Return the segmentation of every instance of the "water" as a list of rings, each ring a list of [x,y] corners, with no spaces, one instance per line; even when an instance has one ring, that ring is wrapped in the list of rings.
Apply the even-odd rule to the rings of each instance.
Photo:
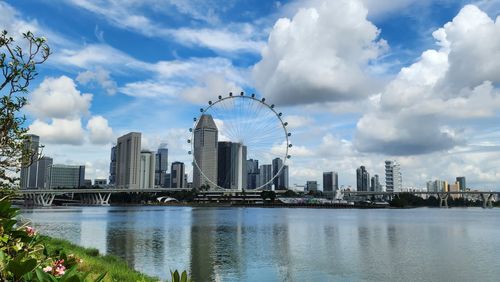
[[[38,230],[51,236],[63,238],[83,246],[98,248],[103,253],[110,253],[124,258],[134,268],[150,275],[166,278],[171,269],[188,270],[196,281],[404,281],[500,281],[500,209],[481,209],[477,208],[459,209],[416,209],[394,210],[243,208],[143,207],[81,207],[23,210],[22,216],[31,219]]]

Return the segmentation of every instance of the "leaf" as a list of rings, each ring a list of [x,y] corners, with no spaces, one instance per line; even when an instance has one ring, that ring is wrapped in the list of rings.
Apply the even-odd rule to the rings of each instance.
[[[188,282],[187,272],[185,271],[183,271],[181,277],[181,282]]]
[[[14,274],[14,276],[19,278],[23,276],[25,274],[31,271],[35,268],[37,264],[37,260],[35,259],[28,259],[30,260],[22,261],[14,260],[10,261],[7,267],[8,270]]]
[[[174,270],[176,271],[172,273],[171,271],[171,274],[172,278],[172,282],[180,282],[180,279],[179,274],[177,270]]]
[[[107,273],[103,273],[97,278],[96,279],[94,282],[98,282],[102,281],[105,277]]]

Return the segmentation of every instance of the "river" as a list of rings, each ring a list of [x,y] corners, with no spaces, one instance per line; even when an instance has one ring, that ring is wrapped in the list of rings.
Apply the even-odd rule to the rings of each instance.
[[[169,277],[169,270],[188,270],[196,282],[205,281],[500,281],[500,209],[460,208],[447,209],[429,208],[407,209],[319,209],[285,208],[222,208],[135,206],[122,207],[75,207],[40,209],[23,209],[21,215],[29,220],[43,234],[66,239],[80,245],[99,249],[101,253],[109,253],[124,258],[133,268],[150,275],[164,278]]]

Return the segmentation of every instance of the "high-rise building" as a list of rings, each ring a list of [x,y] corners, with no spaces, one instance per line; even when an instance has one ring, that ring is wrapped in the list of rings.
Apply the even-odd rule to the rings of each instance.
[[[145,150],[142,150],[140,156],[140,171],[139,184],[139,188],[142,189],[154,188],[155,172],[155,160],[153,152]]]
[[[257,160],[249,159],[251,160],[247,160],[247,188],[250,189],[255,189],[260,186],[260,179],[259,165],[258,160]]]
[[[194,131],[193,149],[194,158],[197,165],[193,165],[193,184],[194,188],[200,188],[202,185],[214,186],[213,184],[217,183],[217,171],[218,173],[217,164],[218,166],[217,158],[218,152],[217,148],[218,144],[218,129],[211,115],[203,114],[198,122]]]
[[[428,181],[427,184],[427,191],[430,192],[447,192],[448,190],[448,185],[447,181],[441,180],[437,180],[433,181]]]
[[[387,192],[402,191],[402,177],[400,169],[400,164],[395,161],[391,161],[387,160],[386,162],[385,160],[385,168],[386,186],[386,190]]]
[[[271,175],[275,176],[274,181],[273,179],[274,189],[277,190],[284,190],[288,189],[289,185],[288,180],[288,166],[284,165],[283,164],[283,160],[279,158],[275,158],[272,162],[272,166],[273,174]]]
[[[459,183],[459,187],[460,191],[466,191],[467,187],[466,186],[466,178],[463,176],[459,176],[461,177],[456,177],[456,181]]]
[[[109,179],[109,184],[111,185],[115,185],[116,183],[116,151],[117,147],[116,145],[111,148],[110,160]]]
[[[377,192],[382,192],[382,186],[379,181],[379,177],[378,174],[376,174],[371,178],[371,182],[370,191]]]
[[[184,163],[180,162],[173,162],[171,165],[171,170],[170,175],[171,181],[170,188],[185,188],[186,183],[185,182],[185,172]]]
[[[25,151],[23,156],[29,163],[29,165],[21,168],[20,177],[20,185],[21,189],[35,189],[39,186],[37,182],[37,161],[39,149],[39,136],[31,134],[29,134],[24,142],[24,149]]]
[[[273,166],[269,164],[267,165],[261,165],[260,168],[260,184],[261,186],[264,185],[263,189],[266,190],[272,190],[272,184],[271,180],[273,176],[272,167]]]
[[[247,164],[246,157],[248,148],[240,143],[226,142],[218,142],[218,169],[217,186],[229,189],[236,189],[241,190],[247,188]]]
[[[330,192],[334,191],[338,189],[338,173],[333,171],[331,172],[324,172],[323,175],[323,191],[326,192]]]
[[[49,189],[50,187],[49,176],[50,178],[50,168],[53,164],[53,159],[45,156],[41,158],[36,162],[37,169],[37,173],[36,188],[41,189]]]
[[[356,170],[357,182],[357,191],[369,191],[369,188],[370,176],[368,172],[365,167],[366,166],[361,166]]]
[[[168,169],[168,149],[166,148],[166,144],[162,144],[158,149],[155,158],[155,185],[166,188],[170,184],[165,182],[165,174],[167,173]]]
[[[168,187],[169,188],[171,188],[171,173],[166,173],[165,176],[164,180]]]
[[[116,184],[117,188],[122,188],[137,189],[140,185],[140,164],[141,142],[141,133],[137,132],[132,132],[118,138],[116,148]]]
[[[318,186],[317,181],[307,181],[306,184],[306,191],[316,191],[318,190]]]
[[[48,167],[49,180],[50,186],[49,184],[50,189],[63,188],[77,188],[85,186],[85,166],[81,165],[70,165],[54,164]],[[90,181],[90,185],[92,184]]]

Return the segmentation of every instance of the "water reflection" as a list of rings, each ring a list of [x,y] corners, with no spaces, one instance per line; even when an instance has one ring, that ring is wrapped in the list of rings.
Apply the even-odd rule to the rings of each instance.
[[[195,281],[358,281],[362,280],[391,281],[409,280],[428,281],[494,281],[500,273],[496,263],[500,258],[496,251],[500,246],[499,236],[500,210],[464,209],[445,210],[435,209],[395,210],[324,210],[302,209],[215,208],[148,207],[83,207],[79,208],[23,210],[23,216],[31,219],[42,233],[66,239],[78,244],[97,248],[104,253],[110,253],[126,259],[130,266],[154,276],[167,278],[171,269],[189,270]]]

